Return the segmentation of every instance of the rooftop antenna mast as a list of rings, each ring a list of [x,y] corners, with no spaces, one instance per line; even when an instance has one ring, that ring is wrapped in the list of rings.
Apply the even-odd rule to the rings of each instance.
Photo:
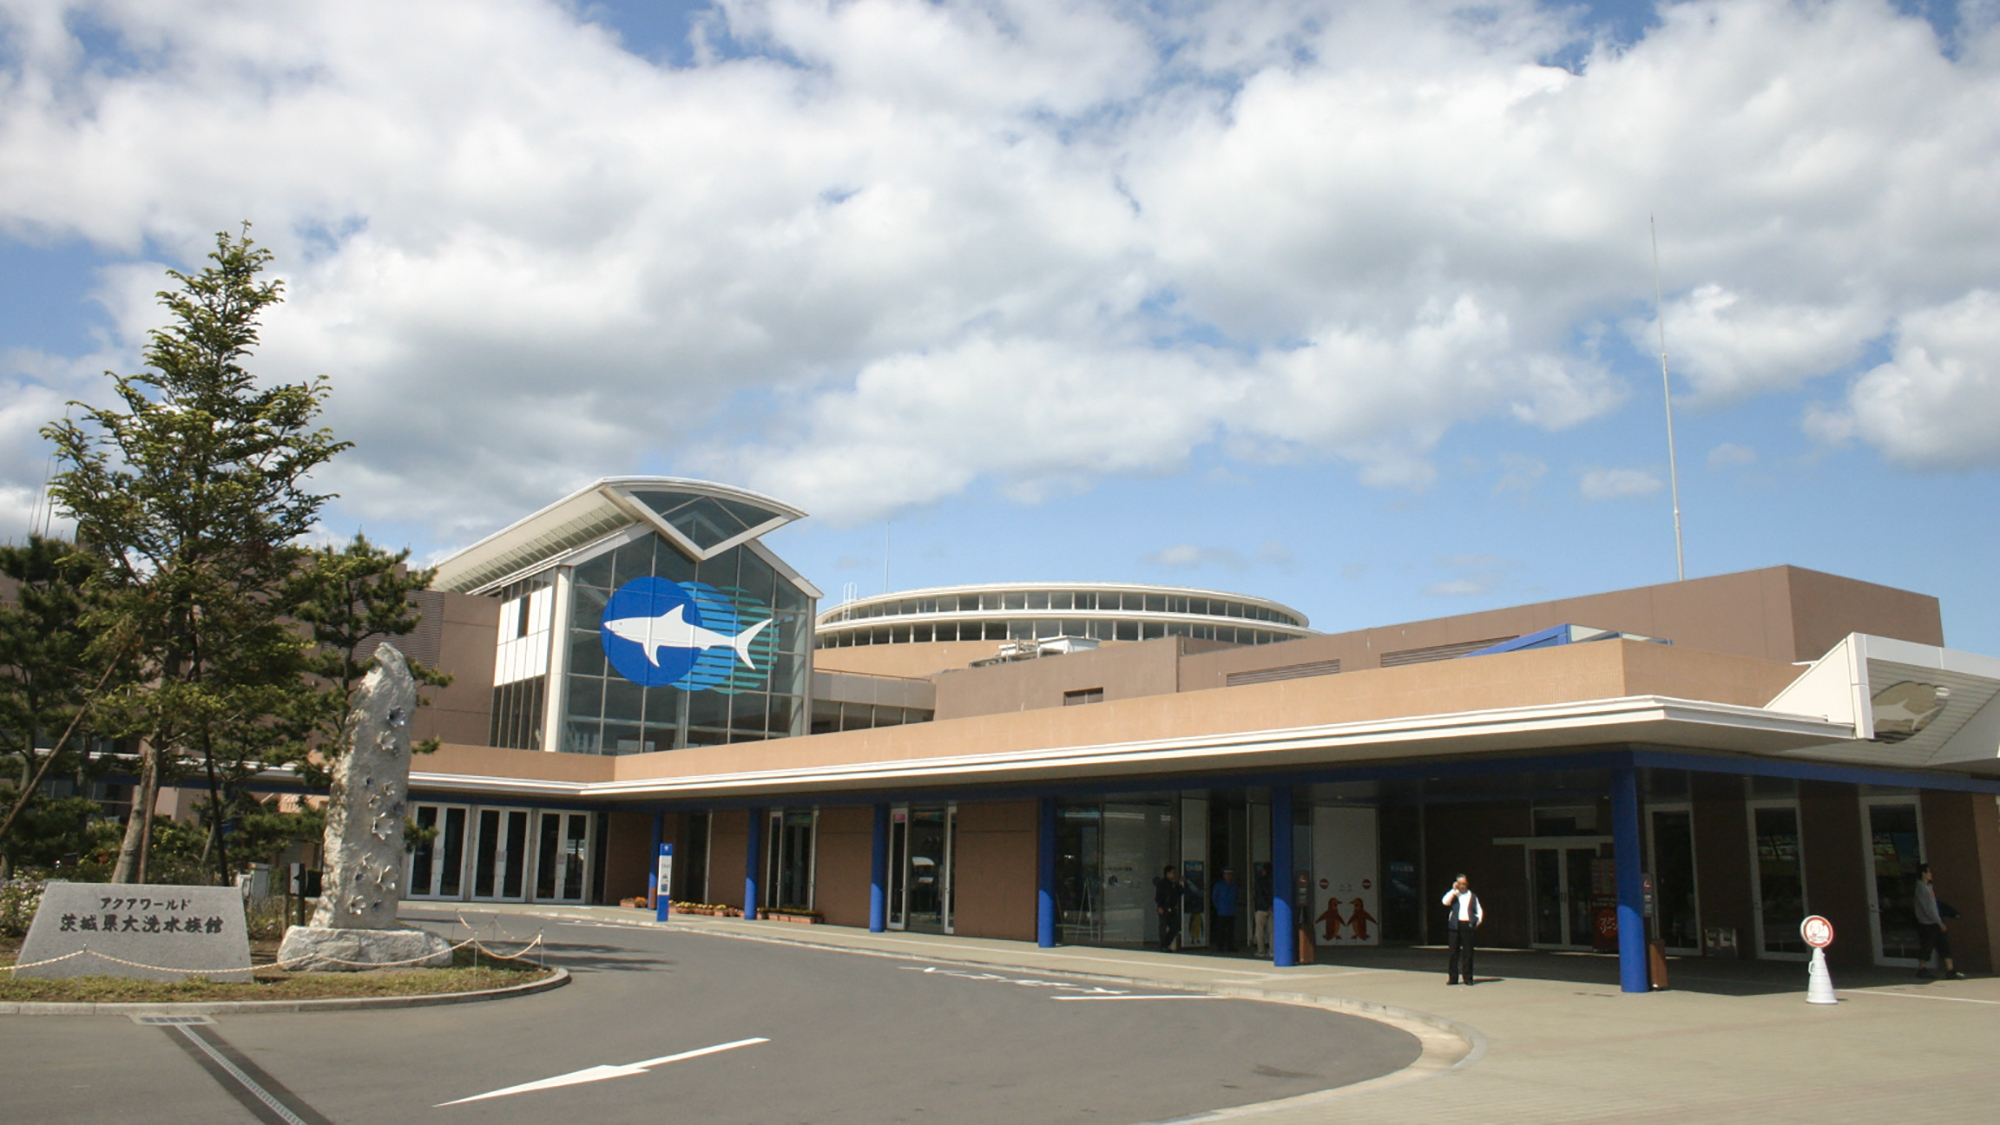
[[[885,594],[890,592],[890,560],[893,543],[893,520],[885,520],[885,529],[884,569],[883,590]]]
[[[1673,421],[1672,402],[1664,328],[1663,297],[1658,251],[1656,218],[1649,214],[1656,288],[1656,322],[1659,334],[1660,357],[1665,405],[1670,477],[1673,512],[1675,548],[1678,581],[1685,581],[1685,567]]]

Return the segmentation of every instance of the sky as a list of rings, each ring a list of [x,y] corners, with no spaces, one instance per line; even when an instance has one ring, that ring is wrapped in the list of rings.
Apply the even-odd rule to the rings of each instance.
[[[1790,563],[1939,596],[1949,646],[2000,655],[2000,206],[2000,1],[1536,4],[1267,0],[724,0],[702,2],[0,0],[0,539],[41,526],[50,451],[38,432],[72,401],[109,402],[108,371],[136,372],[168,268],[198,268],[216,233],[249,221],[287,287],[251,366],[267,381],[332,380],[326,423],[356,446],[321,472],[328,537],[361,531],[432,561],[603,475],[663,472],[764,491],[813,513],[769,542],[829,596],[998,580],[1165,582],[1270,596],[1335,631],[1674,580],[1677,560],[1659,336],[1664,326],[1688,576]]]

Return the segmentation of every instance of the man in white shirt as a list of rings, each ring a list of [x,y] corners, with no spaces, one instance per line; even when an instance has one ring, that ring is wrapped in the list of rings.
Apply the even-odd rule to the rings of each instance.
[[[1448,909],[1447,923],[1450,955],[1448,984],[1459,984],[1462,976],[1465,985],[1470,986],[1474,983],[1474,953],[1476,929],[1483,921],[1483,907],[1471,889],[1467,875],[1460,874],[1441,900]]]

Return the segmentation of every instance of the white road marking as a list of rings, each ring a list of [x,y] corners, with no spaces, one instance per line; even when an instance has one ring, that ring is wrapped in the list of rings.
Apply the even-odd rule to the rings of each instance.
[[[1195,994],[1137,994],[1131,995],[1097,996],[1055,996],[1050,998],[1059,1001],[1112,1001],[1135,1000],[1223,1000],[1229,997]]]
[[[1111,996],[1123,994],[1123,990],[1109,989],[1100,986],[1079,984],[1072,982],[1041,979],[1019,978],[991,972],[977,972],[933,966],[920,968],[913,966],[900,966],[900,970],[945,976],[968,980],[1007,983],[1025,987],[1062,989],[1082,993]]]
[[[1848,996],[1889,996],[1936,1001],[1968,1003],[1991,1005],[2000,1005],[2000,1001],[1974,998],[1924,994],[1884,989],[1886,990],[1841,990],[1842,994]]]
[[[646,1073],[650,1068],[770,1041],[766,1038],[759,1037],[740,1040],[630,1064],[618,1065],[600,1065],[558,1076],[439,1104],[433,1108],[439,1108],[538,1090],[550,1089]]]

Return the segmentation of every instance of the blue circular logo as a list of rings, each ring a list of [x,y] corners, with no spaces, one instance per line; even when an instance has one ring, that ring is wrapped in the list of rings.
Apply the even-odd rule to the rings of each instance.
[[[608,600],[600,623],[600,642],[610,664],[628,680],[648,687],[675,686],[691,691],[727,688],[740,669],[760,672],[750,646],[771,622],[767,620],[742,629],[736,606],[722,593],[701,582],[683,584],[650,576],[625,583]]]

